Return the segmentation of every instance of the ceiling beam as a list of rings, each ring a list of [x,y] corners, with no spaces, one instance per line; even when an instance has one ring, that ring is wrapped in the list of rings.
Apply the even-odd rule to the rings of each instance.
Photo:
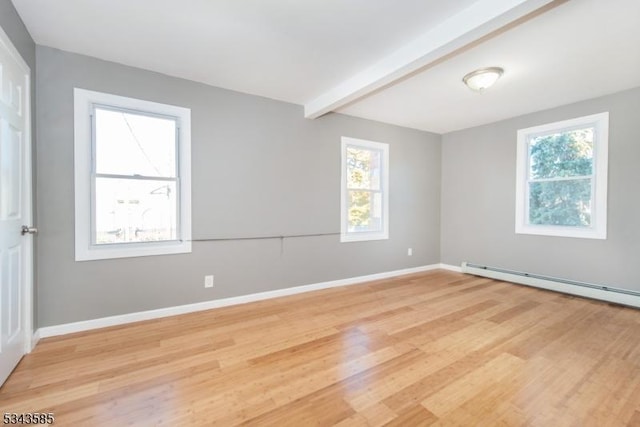
[[[314,119],[340,108],[444,58],[458,50],[475,42],[554,2],[554,0],[478,0],[466,9],[451,17],[408,44],[368,68],[337,85],[305,105],[305,118]]]

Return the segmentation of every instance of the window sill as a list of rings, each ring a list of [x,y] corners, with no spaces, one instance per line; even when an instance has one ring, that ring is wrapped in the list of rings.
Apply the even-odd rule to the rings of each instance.
[[[340,243],[355,242],[369,241],[380,240],[388,240],[389,238],[388,233],[363,233],[357,234],[341,234],[340,239]]]
[[[185,253],[191,253],[191,242],[163,242],[161,243],[151,243],[124,245],[94,246],[82,248],[76,247],[76,252],[75,261],[85,261],[109,259],[137,257],[180,254]]]
[[[535,226],[527,225],[527,226],[516,227],[516,234],[522,234],[575,238],[582,238],[607,240],[606,230],[602,230],[594,228],[581,228],[573,227],[551,226]]]

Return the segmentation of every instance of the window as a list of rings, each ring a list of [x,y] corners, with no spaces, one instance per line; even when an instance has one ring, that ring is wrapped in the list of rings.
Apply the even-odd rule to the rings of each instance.
[[[601,239],[606,239],[607,200],[608,112],[564,121],[518,130],[517,163],[516,214],[516,233]]]
[[[75,114],[75,244],[77,261],[191,252],[190,125],[190,113],[189,109],[75,88],[74,92]]]
[[[388,239],[388,219],[389,215],[388,192],[389,148],[388,144],[343,137],[342,142],[341,214],[341,242]]]

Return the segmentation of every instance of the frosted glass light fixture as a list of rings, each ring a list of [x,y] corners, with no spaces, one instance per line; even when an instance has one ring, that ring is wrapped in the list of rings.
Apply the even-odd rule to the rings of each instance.
[[[475,91],[482,92],[493,85],[501,77],[504,71],[501,67],[490,67],[476,70],[465,75],[462,80],[469,88]]]

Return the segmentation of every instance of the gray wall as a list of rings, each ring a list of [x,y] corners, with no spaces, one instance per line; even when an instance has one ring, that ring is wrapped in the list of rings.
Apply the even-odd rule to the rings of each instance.
[[[0,25],[29,67],[31,72],[31,103],[32,155],[35,162],[36,156],[36,93],[36,46],[32,38],[10,0],[0,0]],[[33,223],[37,225],[36,200],[36,193],[34,188],[33,196],[33,209],[34,219]],[[34,273],[34,291],[33,295],[34,301],[37,305],[37,272]],[[36,167],[32,167],[33,182],[36,182]],[[35,325],[37,325],[37,310],[34,309],[33,316]],[[37,239],[34,239],[34,250],[37,250]],[[33,264],[37,264],[37,259],[35,259]]]
[[[233,92],[41,46],[37,46],[38,190],[39,237],[38,256],[39,327],[252,293],[431,264],[440,262],[440,135],[334,114],[313,121],[304,119],[301,106]],[[291,239],[214,242],[194,242],[192,254],[80,262],[74,262],[73,121],[73,87],[83,88],[187,107],[192,109],[192,145],[193,239],[291,234],[328,233],[339,232],[340,140],[341,135],[390,143],[390,240],[339,244],[339,236],[308,237]],[[203,289],[203,275],[215,274],[216,288]],[[413,247],[413,257],[407,257],[407,247]]]
[[[0,26],[9,37],[14,45],[31,69],[33,78],[35,70],[36,47],[32,38],[10,0],[0,0]]]
[[[637,263],[640,258],[640,200],[638,188],[640,181],[640,142],[638,135],[640,104],[640,88],[528,115],[492,124],[442,135],[442,199],[441,258],[443,263],[458,265],[465,261],[636,290],[640,291],[640,274]],[[516,131],[522,128],[596,113],[610,111],[608,201],[608,239],[600,240],[524,235],[515,235],[515,223]]]

